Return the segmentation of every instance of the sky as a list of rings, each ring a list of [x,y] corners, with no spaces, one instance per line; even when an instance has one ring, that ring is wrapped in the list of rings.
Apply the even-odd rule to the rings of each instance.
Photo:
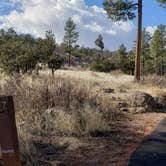
[[[37,0],[0,0],[0,28],[9,29],[7,28],[12,27],[19,33],[29,33],[36,37],[44,37],[46,30],[52,30],[55,34],[57,43],[61,43],[63,41],[65,21],[71,16],[77,26],[77,30],[80,34],[78,42],[79,45],[87,47],[95,47],[94,42],[98,35],[102,34],[104,38],[105,49],[114,50],[118,49],[120,44],[124,43],[128,49],[131,49],[136,38],[137,22],[137,18],[131,21],[116,23],[111,22],[107,17],[102,5],[103,1],[101,0]],[[143,0],[143,26],[149,33],[153,34],[158,24],[166,24],[166,9],[161,8],[155,0]]]

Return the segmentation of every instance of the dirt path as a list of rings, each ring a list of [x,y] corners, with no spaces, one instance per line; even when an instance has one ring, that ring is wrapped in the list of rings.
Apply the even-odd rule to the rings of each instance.
[[[130,161],[128,166],[165,166],[166,164],[166,117],[159,125],[153,133],[143,141],[140,145],[135,151],[131,157]]]

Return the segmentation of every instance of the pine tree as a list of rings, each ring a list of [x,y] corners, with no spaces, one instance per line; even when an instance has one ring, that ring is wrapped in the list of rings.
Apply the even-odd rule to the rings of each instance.
[[[166,0],[156,0],[161,4],[159,5],[165,8],[166,8]]]
[[[166,71],[166,65],[165,67],[166,61],[166,26],[164,25],[160,25],[155,32],[152,39],[150,46],[151,55],[154,62],[154,67],[156,75],[157,74],[162,75],[166,72],[165,69]]]
[[[73,49],[74,43],[75,45],[78,40],[79,34],[80,33],[76,32],[76,25],[71,18],[69,18],[66,23],[65,30],[64,40],[63,40],[66,47],[66,52],[67,52],[69,56],[68,59],[69,57],[68,61],[70,67],[71,64],[71,54]]]
[[[132,48],[134,49],[130,51],[127,55],[126,62],[125,60],[124,67],[124,72],[131,75],[134,75],[135,61],[134,57],[135,55],[135,48]]]
[[[142,73],[142,75],[147,74],[145,73],[151,72],[150,59],[150,46],[151,36],[149,32],[147,32],[145,28],[144,28],[142,32],[142,43],[141,58],[141,63],[142,69],[141,67],[142,71],[141,69]]]
[[[133,20],[136,16],[137,15],[133,12],[137,9],[138,9],[138,24],[137,41],[136,53],[135,64],[135,80],[140,80],[140,64],[141,50],[142,32],[142,0],[138,0],[138,3],[133,2],[135,1],[129,0],[105,0],[103,4],[108,16],[112,21],[122,21]],[[165,3],[165,0],[158,0],[158,2],[162,4],[163,7]]]
[[[102,37],[101,33],[95,41],[96,46],[98,46],[102,51],[104,48],[103,35]]]
[[[127,58],[127,50],[124,44],[121,44],[118,50],[116,55],[118,60],[118,64],[117,68],[121,69],[122,71],[126,70],[124,69],[125,67],[125,63],[127,62],[125,62]]]
[[[44,41],[44,54],[46,57],[45,61],[50,69],[51,69],[52,73],[52,77],[54,78],[54,74],[55,70],[59,69],[62,66],[63,62],[63,58],[55,52],[56,46],[57,48],[56,43],[56,41],[55,36],[52,31],[46,31],[45,37],[46,35],[46,37]]]
[[[28,72],[32,72],[35,68],[38,61],[37,55],[35,51],[36,50],[35,47],[36,47],[35,40],[31,35],[27,35],[23,34],[18,35],[13,28],[9,28],[7,31],[3,30],[0,31],[0,68],[6,73],[10,75],[14,75],[16,74],[18,75],[23,74]]]

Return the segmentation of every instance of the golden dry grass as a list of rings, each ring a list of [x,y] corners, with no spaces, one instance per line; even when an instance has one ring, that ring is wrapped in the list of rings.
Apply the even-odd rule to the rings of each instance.
[[[153,95],[153,89],[156,93],[156,91],[165,92],[166,88],[166,85],[161,87],[160,84],[164,84],[166,82],[166,78],[159,77],[155,76],[154,75],[145,77],[144,80],[138,83],[134,81],[134,76],[128,75],[126,75],[118,71],[115,71],[111,73],[93,72],[94,71],[81,70],[81,71],[75,68],[72,68],[72,70],[58,70],[55,72],[55,76],[57,77],[61,77],[66,78],[70,80],[76,80],[81,82],[85,82],[90,85],[95,86],[99,88],[112,88],[116,90],[114,91],[125,90],[131,91],[134,90],[138,90],[142,91],[147,92]],[[50,71],[48,70],[44,71],[43,71],[40,73],[42,76],[51,75]]]
[[[113,102],[110,99],[109,95],[104,93],[103,88],[115,89],[115,93],[120,93],[121,90],[125,90],[126,92],[138,90],[146,92],[154,96],[158,96],[166,93],[164,86],[158,86],[161,84],[154,84],[153,79],[149,77],[148,81],[144,80],[139,83],[133,81],[133,76],[125,75],[119,72],[107,73],[101,73],[89,71],[80,71],[76,69],[71,70],[59,70],[55,72],[54,80],[52,79],[51,72],[47,70],[41,71],[39,75],[25,75],[20,78],[10,78],[4,75],[0,75],[0,95],[13,95],[15,103],[18,130],[21,143],[21,150],[28,159],[34,161],[33,154],[37,153],[36,151],[32,153],[32,149],[34,149],[32,141],[35,140],[41,141],[47,139],[49,143],[54,144],[60,148],[66,146],[66,144],[70,144],[70,149],[76,149],[83,146],[78,137],[94,135],[99,132],[110,132],[119,129],[126,133],[126,128],[129,124],[133,130],[135,122],[130,121],[133,123],[128,122],[128,118],[124,118],[123,114],[119,110],[115,110]],[[142,125],[138,124],[139,131],[137,134],[141,131],[140,126],[154,128],[150,125],[146,126],[142,120]],[[157,123],[165,116],[161,115],[156,123]],[[119,124],[119,121],[124,124],[122,128]],[[113,150],[110,145],[108,153]],[[123,138],[116,137],[120,140],[123,140]],[[122,134],[122,137],[129,137]],[[152,121],[147,119],[148,123]],[[99,151],[99,156],[102,154]],[[151,118],[153,119],[153,114]]]

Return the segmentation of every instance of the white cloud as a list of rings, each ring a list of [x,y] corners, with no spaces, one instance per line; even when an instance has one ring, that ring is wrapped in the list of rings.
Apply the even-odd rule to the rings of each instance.
[[[146,31],[150,33],[152,36],[157,28],[157,26],[148,26],[147,28],[146,26]]]
[[[0,24],[0,28],[14,27],[18,32],[23,33],[30,33],[38,37],[44,37],[45,31],[51,29],[55,33],[56,37],[58,43],[62,42],[64,34],[64,27],[66,20],[70,17],[72,17],[74,21],[77,25],[77,29],[80,33],[79,44],[90,47],[94,47],[94,42],[97,36],[101,33],[104,37],[105,47],[112,50],[117,49],[120,44],[123,43],[130,48],[131,48],[135,39],[135,28],[132,22],[128,22],[114,23],[107,19],[106,12],[101,8],[97,6],[87,6],[84,0],[24,0],[9,0],[12,5],[19,4],[20,10],[15,10],[11,11],[8,15],[0,16],[0,21],[3,24]]]

